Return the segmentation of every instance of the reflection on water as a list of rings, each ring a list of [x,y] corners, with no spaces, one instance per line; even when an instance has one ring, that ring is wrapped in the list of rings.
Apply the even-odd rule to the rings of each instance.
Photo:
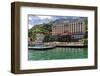
[[[67,48],[63,47],[65,48],[61,47],[56,47],[58,48],[44,50],[43,51],[39,50],[29,50],[28,53],[28,60],[48,60],[61,59],[81,59],[89,57],[88,56],[88,52],[87,48]]]

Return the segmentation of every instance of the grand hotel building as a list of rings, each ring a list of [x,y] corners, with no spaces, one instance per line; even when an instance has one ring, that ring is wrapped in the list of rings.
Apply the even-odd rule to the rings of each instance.
[[[85,21],[81,19],[73,20],[69,20],[63,19],[61,20],[62,19],[58,20],[53,23],[52,30],[52,34],[53,36],[57,35],[61,36],[66,35],[70,35],[71,37],[71,38],[75,39],[79,39],[83,38],[84,35],[86,31],[85,26]]]

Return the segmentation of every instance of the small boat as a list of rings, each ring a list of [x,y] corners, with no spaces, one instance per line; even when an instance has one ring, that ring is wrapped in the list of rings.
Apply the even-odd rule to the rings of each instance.
[[[29,46],[28,49],[33,50],[31,49],[36,50],[43,50],[55,48],[57,46],[51,45],[45,45],[47,46],[43,45],[41,46]]]

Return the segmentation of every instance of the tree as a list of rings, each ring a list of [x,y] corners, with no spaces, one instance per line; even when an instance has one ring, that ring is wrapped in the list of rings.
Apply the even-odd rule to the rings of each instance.
[[[50,40],[52,39],[48,39],[49,37],[50,35],[51,37],[52,27],[51,29],[52,25],[52,22],[49,23],[47,23],[39,24],[34,26],[30,29],[28,31],[28,37],[31,37],[33,41],[36,39],[36,35],[37,33],[41,33],[45,35],[46,38],[45,38],[47,42],[47,39]]]
[[[85,19],[85,26],[84,24],[85,28],[85,32],[84,36],[82,40],[85,46],[89,45],[88,44],[88,21],[89,20]]]

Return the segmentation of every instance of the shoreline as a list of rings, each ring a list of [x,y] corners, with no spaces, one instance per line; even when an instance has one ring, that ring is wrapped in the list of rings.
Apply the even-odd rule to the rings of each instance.
[[[57,47],[68,48],[87,48],[89,46],[87,45],[82,44],[84,43],[76,42],[70,42],[72,43],[66,42],[49,42],[47,43],[48,42],[41,44],[45,46],[40,46],[39,48],[39,45],[35,46],[34,47],[35,43],[34,44],[30,44],[28,47],[29,50],[33,50],[32,49],[36,50],[40,50],[53,49]]]

